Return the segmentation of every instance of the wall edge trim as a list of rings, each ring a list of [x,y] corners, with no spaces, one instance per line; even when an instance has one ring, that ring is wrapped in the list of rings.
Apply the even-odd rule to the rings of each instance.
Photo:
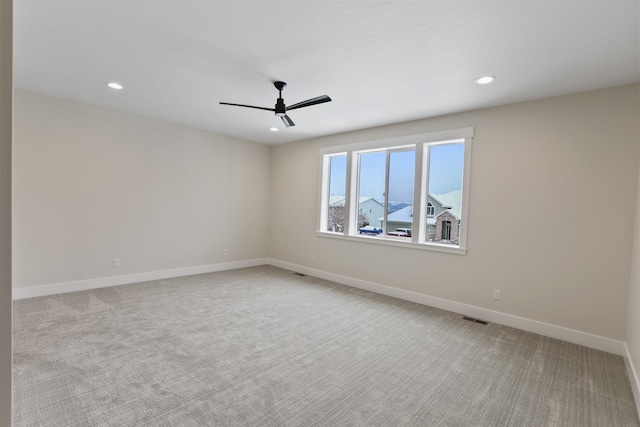
[[[625,352],[624,357],[625,365],[627,370],[627,374],[630,382],[638,413],[640,419],[640,377],[633,363],[628,347],[625,342],[624,347]]]

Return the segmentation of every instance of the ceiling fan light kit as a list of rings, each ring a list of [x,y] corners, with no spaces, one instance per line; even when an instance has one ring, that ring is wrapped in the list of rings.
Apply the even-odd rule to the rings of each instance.
[[[276,116],[280,117],[287,128],[291,127],[296,125],[287,114],[287,111],[332,101],[330,97],[326,95],[323,95],[297,103],[288,107],[286,106],[282,97],[282,90],[286,87],[287,83],[280,81],[276,81],[273,83],[279,94],[274,108],[261,107],[243,104],[220,102],[220,104],[225,105],[237,106],[258,109],[270,111],[274,112]]]

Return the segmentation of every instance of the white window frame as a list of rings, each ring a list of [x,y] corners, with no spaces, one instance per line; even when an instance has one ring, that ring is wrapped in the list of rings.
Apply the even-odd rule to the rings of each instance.
[[[467,250],[467,237],[471,152],[474,129],[470,127],[373,141],[360,142],[337,146],[320,148],[320,192],[317,231],[317,236],[369,243],[432,250],[460,254],[465,254]],[[415,148],[416,155],[413,209],[413,221],[411,242],[404,238],[397,239],[390,236],[373,236],[359,235],[357,227],[359,166],[358,161],[358,154],[374,151],[386,150],[388,152]],[[457,246],[426,241],[426,217],[423,213],[427,206],[430,147],[438,144],[464,143],[464,151],[462,189],[462,203],[460,229]],[[329,198],[329,171],[330,157],[339,155],[347,155],[345,202],[344,211],[345,225],[343,232],[334,232],[326,230]],[[385,183],[388,185],[388,175]]]

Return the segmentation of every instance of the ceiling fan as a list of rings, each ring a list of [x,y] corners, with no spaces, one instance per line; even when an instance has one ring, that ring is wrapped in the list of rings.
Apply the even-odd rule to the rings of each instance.
[[[273,83],[279,94],[274,108],[261,107],[249,105],[223,102],[219,103],[223,105],[239,106],[276,112],[275,115],[281,117],[282,120],[286,127],[295,126],[295,123],[291,120],[287,114],[287,111],[332,101],[330,97],[326,95],[323,95],[303,101],[287,107],[284,103],[282,96],[282,90],[286,87],[287,83],[280,81],[276,81]]]

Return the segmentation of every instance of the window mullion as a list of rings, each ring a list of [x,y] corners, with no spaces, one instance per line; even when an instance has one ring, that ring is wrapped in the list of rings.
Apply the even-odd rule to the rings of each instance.
[[[358,175],[358,171],[359,167],[357,162],[358,156],[354,155],[352,151],[348,151],[347,154],[347,165],[346,169],[347,183],[345,191],[345,204],[344,208],[345,228],[343,234],[348,235],[356,234],[357,226],[357,215],[355,218],[352,212],[357,212],[357,201],[354,208],[354,199],[357,195]]]
[[[384,209],[383,216],[384,220],[382,226],[383,232],[383,236],[386,236],[388,232],[387,225],[388,227],[387,218],[388,212],[388,208],[389,184],[390,160],[390,152],[386,151],[385,179],[384,200]]]
[[[428,201],[429,193],[429,178],[430,158],[431,152],[430,148],[430,144],[421,144],[422,148],[423,148],[422,163],[421,189],[421,195],[423,198],[425,207]],[[421,232],[424,233],[424,238],[421,242],[428,242],[428,221],[426,215],[424,217],[424,225],[421,229]]]
[[[426,214],[425,210],[426,203],[425,190],[423,185],[425,172],[424,167],[425,162],[424,159],[424,144],[416,144],[415,151],[414,187],[413,205],[412,212],[413,217],[412,232],[412,242],[425,242],[426,226]]]

